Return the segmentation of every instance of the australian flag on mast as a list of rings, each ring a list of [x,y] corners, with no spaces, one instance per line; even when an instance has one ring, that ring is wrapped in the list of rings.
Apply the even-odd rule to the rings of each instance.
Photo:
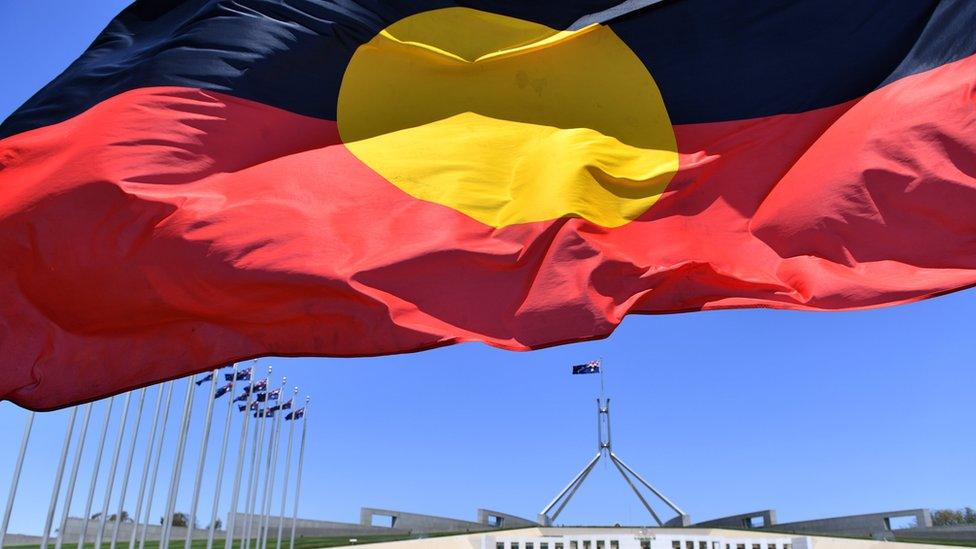
[[[294,411],[289,413],[285,416],[285,420],[296,420],[300,419],[304,417],[305,411],[305,406]]]
[[[572,375],[585,374],[592,374],[600,372],[601,364],[601,360],[597,359],[589,362],[585,364],[576,365],[572,366]]]
[[[240,380],[251,380],[252,369],[250,366],[249,368],[236,372],[236,378],[234,373],[230,373],[224,374],[225,381]]]
[[[267,390],[268,379],[265,378],[245,388],[245,392],[263,392]]]

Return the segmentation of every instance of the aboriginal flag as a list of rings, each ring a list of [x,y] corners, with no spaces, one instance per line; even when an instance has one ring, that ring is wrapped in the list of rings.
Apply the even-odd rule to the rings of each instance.
[[[37,410],[57,407],[263,355],[353,356],[403,352],[472,340],[514,350],[607,336],[627,313],[662,313],[736,307],[841,310],[908,302],[976,284],[976,2],[969,0],[853,1],[613,0],[547,1],[453,0],[138,0],[116,17],[80,58],[0,124],[0,397]]]

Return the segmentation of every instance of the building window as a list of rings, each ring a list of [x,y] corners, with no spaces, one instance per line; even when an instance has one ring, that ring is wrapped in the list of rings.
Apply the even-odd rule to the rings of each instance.
[[[761,544],[752,544],[752,549],[762,549]]]
[[[549,549],[549,547],[548,542],[540,542],[540,549]]]
[[[790,543],[784,543],[783,545],[783,549],[792,549],[792,544]]]
[[[505,549],[505,546],[504,542],[496,542],[496,549]]]
[[[534,549],[534,543],[532,542],[526,542],[525,547],[527,549]]]
[[[700,541],[699,544],[699,549],[708,549],[708,542],[706,541]]]
[[[642,549],[651,549],[651,545],[649,540],[641,540],[640,544],[641,548]]]
[[[672,549],[681,549],[681,542],[677,540],[673,540],[675,541],[672,541]]]
[[[744,549],[746,548],[745,544],[736,544],[736,549]]]
[[[610,549],[619,549],[619,541],[617,540],[611,540],[610,543]]]
[[[596,549],[605,549],[605,543],[603,540],[600,540],[596,541]]]
[[[776,544],[772,543],[767,545],[767,549],[776,549]]]
[[[686,549],[695,549],[695,545],[694,541],[689,541],[691,540],[687,541],[686,542]]]
[[[583,540],[583,549],[591,549],[591,541],[587,540]]]
[[[578,549],[578,542],[576,541],[570,541],[570,549]]]
[[[554,549],[564,549],[564,544],[561,542],[555,542],[554,545]]]
[[[519,542],[511,542],[510,545],[510,549],[520,549],[520,545]]]

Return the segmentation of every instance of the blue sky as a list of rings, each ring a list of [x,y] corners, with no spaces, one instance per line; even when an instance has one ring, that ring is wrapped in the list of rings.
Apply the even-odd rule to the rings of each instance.
[[[472,519],[479,506],[532,518],[596,451],[594,400],[600,384],[597,376],[570,376],[569,365],[601,356],[605,361],[607,394],[612,396],[614,451],[697,519],[775,507],[781,521],[900,508],[976,506],[975,339],[972,332],[976,293],[971,290],[907,306],[850,313],[801,313],[755,310],[628,318],[611,338],[527,353],[508,352],[471,344],[403,356],[362,359],[262,359],[257,367],[274,366],[273,380],[285,375],[312,397],[301,516],[356,522],[360,506],[388,507]],[[0,18],[0,119],[8,115],[77,56],[126,1],[33,0],[7,3]],[[11,526],[13,532],[36,533],[41,531],[68,411],[38,414]],[[611,465],[600,465],[558,521],[566,524],[647,523],[638,503]],[[26,412],[0,402],[0,423],[9,451],[0,453],[0,502],[4,501]],[[188,510],[205,404],[203,388],[197,394],[177,509]],[[95,408],[72,514],[81,514],[105,403]],[[214,479],[222,422],[215,423],[204,478]],[[150,388],[135,461],[140,465],[155,392]],[[169,428],[161,476],[168,479],[176,434]],[[201,503],[200,522],[208,521],[212,484],[206,485]],[[183,381],[177,388],[170,425],[177,424]],[[161,480],[152,517],[157,521],[164,498]],[[120,399],[110,427],[109,446],[116,434]],[[232,439],[236,442],[239,414],[235,414]],[[96,509],[101,503],[102,482],[96,490]],[[228,501],[229,482],[221,501]]]

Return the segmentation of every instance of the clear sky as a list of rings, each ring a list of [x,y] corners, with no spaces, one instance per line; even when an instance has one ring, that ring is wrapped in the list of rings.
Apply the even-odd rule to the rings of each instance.
[[[607,394],[612,397],[614,450],[697,520],[774,507],[781,521],[905,508],[976,506],[976,381],[975,292],[971,290],[907,306],[851,313],[801,313],[755,310],[628,318],[610,339],[526,353],[507,352],[472,344],[401,356],[364,359],[262,359],[258,368],[274,365],[274,380],[283,375],[313,396],[300,515],[311,518],[356,521],[362,505],[473,519],[478,506],[532,518],[596,451],[595,397],[599,389],[599,376],[570,376],[570,364],[601,357],[605,360]],[[77,56],[126,1],[22,0],[4,2],[0,24],[0,119],[8,115]],[[13,532],[40,533],[69,412],[38,414],[11,526]],[[600,465],[559,519],[565,524],[648,523],[638,503],[610,465]],[[8,449],[0,454],[0,506],[5,499],[26,412],[0,402],[0,429]],[[205,404],[204,388],[197,393],[177,510],[188,510]],[[81,515],[105,403],[95,408],[71,514]],[[171,463],[184,381],[179,383],[173,408],[152,520],[159,520]],[[226,399],[221,399],[211,440],[199,521],[207,523]],[[135,458],[140,466],[156,389],[149,390]],[[105,451],[110,454],[117,430],[119,398]],[[231,440],[236,444],[240,414],[235,414]],[[100,481],[94,508],[102,506]]]

